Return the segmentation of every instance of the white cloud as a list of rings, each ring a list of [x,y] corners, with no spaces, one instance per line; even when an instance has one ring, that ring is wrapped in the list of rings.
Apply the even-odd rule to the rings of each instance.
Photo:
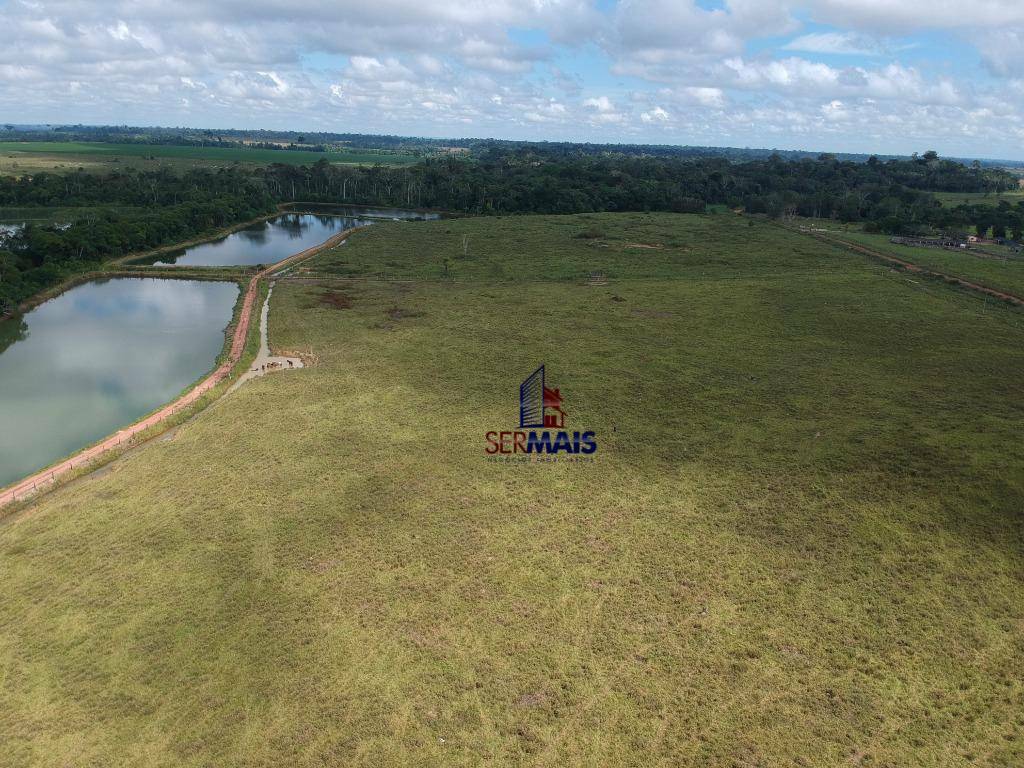
[[[593,98],[588,98],[583,101],[583,106],[592,108],[601,113],[608,113],[614,111],[614,106],[608,97],[604,95]]]
[[[891,49],[872,38],[852,32],[824,32],[806,34],[796,38],[783,46],[783,50],[827,54],[870,56],[887,55]]]
[[[983,60],[991,72],[1000,76],[1011,76],[1024,75],[1024,28],[1020,29],[1005,28],[976,34],[974,39]]]
[[[826,120],[835,122],[847,120],[851,115],[845,104],[839,100],[834,100],[822,106],[821,111]]]
[[[647,112],[641,113],[641,120],[646,123],[657,122],[666,122],[670,120],[670,116],[668,112],[659,106],[656,106],[655,108]]]
[[[726,101],[724,93],[720,88],[712,87],[707,87],[687,86],[678,91],[685,102],[711,108],[719,109],[725,106]]]
[[[235,71],[220,80],[216,89],[220,95],[244,101],[273,101],[292,97],[296,90],[276,72],[270,71],[262,71],[251,73]]]
[[[748,61],[737,57],[725,60],[723,74],[730,79],[732,87],[750,90],[772,90],[804,96],[860,96],[886,100],[949,105],[964,103],[964,95],[953,82],[945,78],[930,81],[915,68],[893,63],[877,69],[858,67],[837,68],[827,64],[796,57],[777,60],[758,60]]]
[[[780,35],[796,29],[797,23],[786,8],[787,4],[762,0],[727,0],[724,10],[709,10],[697,5],[694,0],[624,0],[618,4],[604,45],[615,59],[614,72],[658,80],[671,80],[687,69],[709,60],[742,53],[747,40],[755,36]]]
[[[602,95],[597,97],[587,98],[582,102],[582,106],[588,109],[584,116],[591,125],[614,124],[626,122],[626,115],[617,109],[608,96]]]
[[[1016,0],[972,0],[968,3],[960,0],[809,0],[803,4],[810,9],[815,19],[839,26],[881,30],[891,34],[896,31],[942,28],[957,29],[987,27],[996,28],[1024,24],[1024,4]]]
[[[350,64],[345,73],[349,77],[364,81],[383,82],[407,81],[413,77],[412,72],[395,58],[389,58],[382,62],[375,57],[359,56],[353,56],[350,60]]]
[[[595,0],[380,0],[372,5],[349,0],[308,0],[299,15],[292,0],[153,1],[9,0],[3,6],[5,34],[0,50],[0,111],[7,120],[252,126],[424,134],[608,140],[673,139],[689,143],[784,144],[840,149],[860,146],[880,152],[914,148],[918,141],[948,153],[1021,154],[1024,83],[1024,0],[974,0],[966,10],[961,0],[771,0],[624,0],[611,8]],[[929,65],[927,39],[910,62],[903,53],[926,29],[938,29],[960,55],[942,69]],[[963,70],[964,48],[1003,81],[994,85]],[[576,46],[588,52],[583,65],[571,64]],[[807,29],[807,19],[833,27]]]

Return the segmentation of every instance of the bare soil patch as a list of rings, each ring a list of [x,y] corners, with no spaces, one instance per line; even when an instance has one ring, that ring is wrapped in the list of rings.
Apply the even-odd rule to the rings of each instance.
[[[352,297],[343,292],[334,290],[324,290],[317,298],[317,305],[340,310],[352,308],[353,304]]]

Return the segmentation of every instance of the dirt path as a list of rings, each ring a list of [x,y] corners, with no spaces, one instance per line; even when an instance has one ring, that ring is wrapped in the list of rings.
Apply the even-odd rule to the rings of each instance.
[[[1024,297],[978,283],[966,280],[957,276],[924,267],[894,256],[854,243],[817,232],[802,233],[815,238],[882,261],[894,266],[898,266],[908,271],[926,276],[940,279],[948,283],[985,295],[1005,301],[1016,306],[1024,306]]]
[[[270,301],[274,285],[272,281],[270,288],[266,297],[261,311],[260,326],[260,348],[256,358],[245,373],[229,388],[228,394],[232,393],[247,381],[277,370],[289,370],[303,367],[303,362],[301,358],[284,356],[273,356],[270,351],[268,340],[268,321]]]
[[[22,499],[51,486],[63,476],[90,463],[106,453],[120,449],[137,436],[190,406],[229,376],[235,365],[241,357],[247,341],[252,313],[261,279],[338,244],[356,230],[348,228],[323,243],[289,257],[263,270],[252,277],[246,289],[238,324],[233,335],[227,358],[217,369],[180,398],[141,420],[120,430],[98,444],[83,450],[57,464],[20,481],[0,491],[0,506]]]

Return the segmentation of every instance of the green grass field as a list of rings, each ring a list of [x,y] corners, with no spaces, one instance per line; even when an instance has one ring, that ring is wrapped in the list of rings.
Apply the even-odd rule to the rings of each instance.
[[[352,150],[324,152],[217,147],[127,144],[92,142],[0,142],[0,173],[15,174],[48,171],[72,170],[81,167],[87,170],[107,170],[114,166],[149,168],[165,166],[181,169],[198,166],[221,166],[236,163],[259,165],[278,163],[309,166],[323,159],[335,164],[368,164],[403,165],[417,162],[421,158],[409,153]]]
[[[637,214],[588,214],[576,216],[519,216],[445,221],[406,231],[407,222],[374,225],[339,247],[320,255],[314,266],[316,273],[336,277],[367,276],[409,279],[449,279],[485,281],[578,280],[599,272],[609,278],[738,278],[761,274],[797,274],[828,269],[814,240],[770,237],[768,227],[730,215],[676,217],[671,214]],[[686,227],[673,226],[677,222],[686,222]]]
[[[608,215],[374,225],[276,285],[271,316],[272,346],[317,356],[315,367],[262,378],[222,400],[168,440],[136,452],[104,474],[52,493],[0,526],[0,765],[263,766],[1019,766],[1024,760],[1024,563],[1022,548],[1024,315],[938,284],[918,285],[869,260],[790,231],[732,216]],[[542,361],[564,396],[570,429],[594,429],[600,447],[592,463],[498,463],[485,459],[486,431],[516,428],[518,383]],[[596,270],[608,275],[608,285],[588,284]]]
[[[980,283],[993,288],[1002,289],[1020,296],[1024,296],[1024,255],[1012,254],[998,246],[983,246],[993,252],[1005,251],[1005,258],[999,258],[975,251],[954,251],[936,248],[905,246],[891,243],[888,235],[869,234],[861,232],[843,232],[830,235],[837,238],[861,244],[920,266]]]
[[[953,207],[963,204],[969,205],[986,204],[996,207],[1002,200],[1014,205],[1024,200],[1024,189],[997,193],[990,193],[936,192],[932,193],[944,206]]]

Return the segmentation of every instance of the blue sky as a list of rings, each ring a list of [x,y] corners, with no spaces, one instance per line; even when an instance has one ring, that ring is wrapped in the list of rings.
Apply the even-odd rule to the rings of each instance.
[[[945,155],[1023,159],[1024,1],[1009,0],[837,0],[464,0],[458,4],[428,0],[308,0],[300,6],[284,0],[157,1],[0,0],[7,42],[0,50],[0,120],[7,122],[63,122],[281,128],[445,136],[749,146],[888,153],[936,150]]]

